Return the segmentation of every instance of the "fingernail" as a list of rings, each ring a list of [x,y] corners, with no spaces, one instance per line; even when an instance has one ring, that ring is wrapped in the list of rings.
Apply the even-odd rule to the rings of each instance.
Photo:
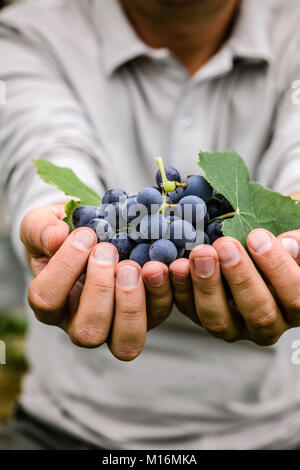
[[[115,249],[113,245],[108,243],[106,244],[101,244],[97,246],[94,252],[93,256],[97,263],[107,265],[115,265],[117,261],[117,257]]]
[[[81,230],[77,232],[76,233],[74,237],[73,243],[79,247],[85,249],[85,250],[89,250],[95,243],[95,238],[93,234],[90,230]]]
[[[184,284],[188,281],[189,275],[184,273],[172,272],[172,278],[176,283],[180,284]]]
[[[298,244],[295,239],[289,238],[282,238],[281,241],[281,243],[286,250],[288,251],[291,256],[295,259],[297,258],[299,253],[299,249]]]
[[[270,234],[264,230],[256,230],[250,235],[249,239],[249,243],[252,249],[257,253],[261,254],[265,253],[271,248],[273,239],[272,239]]]
[[[120,286],[128,289],[136,287],[139,281],[139,279],[140,275],[138,271],[135,267],[128,265],[126,265],[121,267],[118,271],[117,276],[117,281]]]
[[[232,266],[238,263],[240,259],[240,254],[238,249],[234,243],[230,242],[225,242],[218,248],[218,252],[219,258],[222,264],[226,266]]]
[[[215,266],[216,264],[214,258],[210,257],[198,257],[194,259],[194,264],[195,270],[200,277],[205,278],[212,276],[215,270]]]
[[[49,244],[49,240],[50,234],[54,228],[54,226],[50,226],[45,229],[45,230],[42,234],[42,242],[45,248],[48,249]]]
[[[154,287],[160,287],[164,282],[164,274],[162,271],[158,273],[151,276],[147,279],[149,284]]]

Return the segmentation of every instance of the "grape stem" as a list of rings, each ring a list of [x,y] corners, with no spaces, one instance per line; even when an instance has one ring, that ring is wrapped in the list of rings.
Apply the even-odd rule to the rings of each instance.
[[[159,168],[161,174],[162,180],[162,184],[164,188],[167,183],[168,182],[165,171],[162,158],[160,157],[156,157],[155,160]]]
[[[166,207],[177,207],[177,205],[173,204],[168,204],[167,201],[167,193],[170,192],[174,191],[176,188],[176,181],[172,182],[167,179],[164,167],[163,161],[161,157],[157,157],[155,160],[159,168],[161,174],[162,180],[162,193],[163,201],[162,205],[160,209],[161,214],[164,216]]]
[[[167,197],[167,193],[165,192],[163,186],[162,188],[162,193],[163,201],[162,205],[160,209],[161,214],[164,216],[166,207],[167,205],[166,199]]]
[[[212,219],[208,222],[210,223],[217,219],[225,219],[230,218],[235,216],[237,212],[233,211],[235,212],[232,212],[225,214],[219,216],[214,218],[215,219]]]

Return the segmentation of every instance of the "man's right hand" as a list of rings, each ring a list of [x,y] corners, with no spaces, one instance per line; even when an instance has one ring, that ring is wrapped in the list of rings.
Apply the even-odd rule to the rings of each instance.
[[[64,204],[56,204],[35,209],[26,215],[21,224],[20,236],[25,248],[28,261],[35,277],[29,288],[28,300],[38,320],[45,324],[58,326],[67,332],[73,342],[77,345],[90,348],[97,347],[106,342],[114,356],[121,360],[129,361],[137,357],[143,350],[147,331],[163,322],[170,314],[173,301],[169,278],[168,269],[164,264],[157,262],[149,262],[142,270],[137,263],[127,260],[120,263],[116,248],[110,243],[97,243],[97,237],[90,228],[79,228],[70,234],[68,225],[63,221],[64,213]]]

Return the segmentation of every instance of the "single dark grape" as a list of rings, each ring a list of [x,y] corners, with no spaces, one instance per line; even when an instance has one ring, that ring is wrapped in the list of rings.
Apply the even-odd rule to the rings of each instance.
[[[118,189],[111,189],[105,193],[102,199],[102,204],[109,204],[117,202],[121,201],[120,200],[120,198],[127,198],[128,196],[126,192],[122,190]]]
[[[185,182],[187,186],[184,190],[184,196],[188,196],[190,195],[197,196],[202,199],[206,202],[210,200],[212,193],[212,189],[211,185],[207,182],[203,176],[199,175],[195,175],[188,177]]]
[[[170,165],[169,165],[164,166],[164,167],[167,179],[170,181],[175,181],[179,183],[181,183],[181,176],[178,170],[174,167]],[[162,183],[162,179],[160,170],[157,170],[156,177],[155,177],[157,185],[160,187],[161,187]]]
[[[161,239],[156,241],[151,245],[149,252],[150,259],[153,261],[159,261],[167,265],[171,264],[177,257],[178,254],[177,249],[173,242],[169,240],[165,239]]]
[[[182,217],[181,218],[190,222],[193,224],[200,224],[202,220],[204,225],[205,217],[207,214],[207,208],[205,203],[202,199],[197,196],[186,196],[179,201],[178,211],[178,215]]]
[[[73,213],[72,219],[74,227],[77,228],[85,226],[93,219],[97,217],[97,207],[95,206],[86,205],[82,205],[78,207],[77,207]]]
[[[141,266],[143,267],[146,262],[150,261],[149,252],[150,248],[150,244],[145,243],[141,243],[134,247],[131,252],[130,256],[130,260],[132,260],[136,262]]]
[[[213,243],[219,238],[223,236],[222,230],[223,220],[221,219],[216,219],[209,223],[207,229],[207,234],[209,237],[211,243]]]
[[[158,190],[152,187],[142,189],[138,194],[137,197],[137,201],[140,205],[141,204],[147,208],[148,212],[149,213],[153,213],[157,212],[160,208],[163,202],[163,200],[162,196]]]

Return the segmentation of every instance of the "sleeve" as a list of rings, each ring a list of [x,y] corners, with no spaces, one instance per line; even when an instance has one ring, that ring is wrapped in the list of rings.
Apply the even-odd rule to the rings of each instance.
[[[2,21],[0,25],[0,80],[7,96],[0,106],[0,187],[3,197],[4,210],[12,229],[13,244],[18,254],[23,257],[23,249],[19,240],[19,228],[23,217],[32,208],[46,204],[65,200],[67,196],[42,182],[36,174],[32,160],[42,158],[59,165],[69,167],[88,185],[98,192],[102,193],[105,185],[101,172],[100,155],[103,155],[103,150],[85,113],[83,104],[77,100],[72,88],[57,66],[55,59],[46,51],[42,52],[40,45],[35,46],[34,42],[28,41],[20,31],[7,25]]]
[[[278,65],[278,74],[276,78],[281,74],[285,74],[279,78],[277,107],[276,105],[272,126],[272,132],[269,144],[260,162],[256,175],[256,179],[268,187],[287,195],[300,190],[300,65],[299,54],[300,40],[296,40],[291,48],[286,52],[286,56]]]

